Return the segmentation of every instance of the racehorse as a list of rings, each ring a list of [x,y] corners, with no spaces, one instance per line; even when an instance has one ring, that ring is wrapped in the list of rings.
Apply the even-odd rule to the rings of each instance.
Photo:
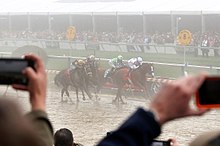
[[[83,81],[85,81],[85,76],[80,76],[83,75],[84,75],[84,71],[80,69],[74,68],[76,69],[70,70],[72,69],[65,69],[61,71],[55,76],[54,81],[57,86],[62,86],[61,93],[61,101],[63,101],[64,92],[71,101],[72,101],[71,98],[68,97],[70,96],[69,93],[68,88],[69,86],[73,86],[74,87],[76,91],[77,101],[79,101],[78,96],[78,90],[80,89],[82,93],[83,99],[84,100],[85,100],[85,96],[84,91],[86,90],[87,95],[91,98],[91,94],[88,92],[86,88],[83,88],[84,85],[85,87],[85,82],[83,85]],[[81,81],[82,81],[82,83],[78,83]]]
[[[129,68],[127,67],[123,67],[117,70],[113,73],[111,79],[112,77],[113,82],[117,87],[118,88],[117,92],[116,97],[113,101],[113,103],[116,101],[120,100],[123,104],[124,102],[121,96],[122,96],[122,92],[125,85],[128,84],[132,84],[132,85],[140,88],[143,89],[144,93],[146,97],[148,96],[147,91],[146,79],[146,75],[147,73],[152,77],[154,77],[154,68],[152,63],[143,63],[140,67],[130,72],[130,76],[128,75],[129,73]]]
[[[77,68],[70,70],[70,80],[73,86],[74,87],[75,87],[77,99],[77,103],[79,101],[78,94],[78,90],[80,89],[82,93],[83,99],[84,101],[85,99],[85,97],[84,90],[85,92],[91,100],[92,98],[92,96],[88,88],[89,78],[89,72],[87,72],[86,68],[84,66],[80,68]]]
[[[105,82],[104,77],[104,72],[106,71],[100,68],[99,67],[99,63],[95,62],[94,63],[86,64],[85,63],[85,68],[88,75],[87,77],[87,81],[86,84],[88,88],[90,87],[94,88],[94,89],[96,100],[98,99],[98,93],[100,90],[102,86]]]
[[[70,80],[70,76],[69,71],[71,70],[67,69],[63,69],[65,70],[62,70],[57,74],[56,75],[54,78],[54,82],[58,87],[60,86],[62,87],[61,92],[61,101],[63,101],[63,100],[64,92],[71,101],[71,97],[70,99],[69,96],[68,87],[72,85],[71,81]]]

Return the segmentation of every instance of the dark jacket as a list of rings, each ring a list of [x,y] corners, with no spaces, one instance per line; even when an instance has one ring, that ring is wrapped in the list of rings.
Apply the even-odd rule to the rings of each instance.
[[[161,132],[161,130],[160,126],[156,120],[155,119],[153,114],[149,111],[145,111],[144,109],[140,108],[131,116],[131,117],[127,119],[123,125],[117,130],[113,132],[104,138],[98,145],[99,146],[150,146],[152,142],[152,140],[158,136]]]

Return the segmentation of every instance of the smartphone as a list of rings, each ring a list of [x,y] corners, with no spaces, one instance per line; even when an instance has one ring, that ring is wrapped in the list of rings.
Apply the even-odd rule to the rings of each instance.
[[[26,76],[22,74],[22,71],[27,67],[32,67],[34,70],[34,61],[25,59],[17,58],[0,58],[0,84],[6,85],[15,84],[19,84],[26,85],[28,84],[28,80]]]
[[[206,77],[206,78],[199,89],[196,93],[196,103],[198,108],[220,108],[220,76],[208,76],[210,77]]]
[[[151,145],[152,146],[170,146],[170,141],[154,140],[153,141]]]

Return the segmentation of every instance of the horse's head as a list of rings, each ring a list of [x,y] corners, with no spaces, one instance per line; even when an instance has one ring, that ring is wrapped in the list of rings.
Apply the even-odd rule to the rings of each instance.
[[[147,74],[145,73],[147,73],[152,77],[154,77],[155,76],[154,71],[154,67],[152,63],[144,63],[139,67],[142,69],[143,73]]]
[[[85,68],[87,75],[88,75],[93,78],[97,78],[98,65],[96,61],[92,61],[94,62],[88,62],[85,64]]]
[[[92,72],[91,65],[90,67],[87,63],[84,67],[84,68],[86,75],[89,75],[87,76],[92,77],[93,73]]]

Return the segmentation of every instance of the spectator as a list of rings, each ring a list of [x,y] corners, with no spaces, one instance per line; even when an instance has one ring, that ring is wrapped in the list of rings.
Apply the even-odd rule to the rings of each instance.
[[[12,87],[18,90],[24,90],[29,92],[29,98],[31,106],[31,111],[27,116],[32,125],[35,134],[38,141],[38,143],[34,143],[27,145],[28,146],[32,145],[35,146],[52,146],[53,144],[53,129],[51,124],[47,116],[46,111],[46,99],[47,81],[47,77],[45,69],[42,61],[38,56],[32,55],[26,55],[25,58],[28,59],[33,60],[35,63],[35,70],[34,70],[30,67],[26,68],[23,72],[27,77],[29,81],[29,82],[27,86],[14,84]],[[14,121],[12,122],[7,122],[7,124],[11,124],[13,128],[13,122],[17,122],[19,121]],[[18,143],[16,144],[19,146],[27,146],[19,143]],[[20,129],[18,128],[16,129],[23,131],[22,127]],[[20,138],[20,137],[19,133],[16,137]],[[11,130],[12,134],[15,130]],[[20,123],[21,125],[26,123]],[[12,136],[11,136],[7,138],[12,138]],[[16,112],[16,110],[13,111]]]
[[[61,129],[56,131],[55,135],[54,136],[54,146],[83,146],[83,145],[78,143],[74,143],[74,140],[72,132],[68,129],[67,128],[63,128]]]
[[[202,55],[203,56],[209,57],[208,56],[209,51],[208,47],[210,46],[210,42],[207,35],[204,35],[204,39],[203,37],[201,44],[202,49],[201,47]]]
[[[1,146],[31,146],[38,146],[40,145],[40,141],[39,141],[35,132],[32,126],[29,122],[22,114],[20,109],[17,104],[16,105],[13,101],[6,99],[8,100],[1,98],[3,99],[0,99],[0,143]]]
[[[169,83],[165,84],[151,102],[148,110],[144,110],[143,108],[140,108],[129,118],[119,127],[119,129],[113,132],[109,135],[104,138],[97,146],[127,146],[127,145],[132,146],[151,146],[152,140],[156,138],[161,132],[161,127],[166,123],[175,119],[184,117],[193,116],[199,116],[208,111],[203,109],[195,109],[190,106],[191,96],[195,94],[195,93],[201,85],[205,78],[205,75],[202,74],[197,76],[190,76],[184,77]],[[209,137],[200,144],[196,143],[192,143],[192,145],[204,146],[208,146],[212,141],[213,137],[211,138]],[[220,131],[218,134],[214,134],[215,142],[217,141],[219,146],[220,145],[219,141],[220,137]]]

